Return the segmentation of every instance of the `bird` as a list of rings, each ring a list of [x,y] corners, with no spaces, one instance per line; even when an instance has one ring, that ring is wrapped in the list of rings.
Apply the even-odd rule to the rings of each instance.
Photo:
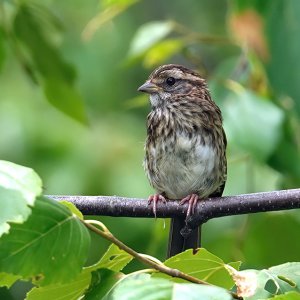
[[[223,121],[221,111],[210,95],[206,80],[201,77],[199,73],[181,65],[169,64],[160,66],[153,71],[145,82],[137,90],[149,94],[151,110],[147,118],[147,136],[145,144],[145,154],[143,166],[151,186],[155,189],[156,193],[148,197],[148,205],[153,204],[153,212],[156,218],[157,202],[165,203],[169,200],[178,200],[178,205],[188,204],[186,218],[172,218],[170,231],[168,256],[172,256],[187,249],[199,247],[199,226],[188,236],[183,237],[180,231],[185,225],[187,218],[194,214],[199,201],[208,198],[221,196],[225,186],[227,175],[226,147],[227,143],[226,136],[222,125]]]

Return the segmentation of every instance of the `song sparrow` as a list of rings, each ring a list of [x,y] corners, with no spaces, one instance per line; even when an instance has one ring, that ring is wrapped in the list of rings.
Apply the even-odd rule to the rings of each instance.
[[[153,203],[153,211],[156,216],[156,205],[159,200],[164,202],[168,199],[178,199],[180,204],[188,203],[187,217],[193,213],[199,199],[216,196],[221,196],[226,181],[227,167],[225,149],[226,151],[226,137],[222,125],[222,118],[220,109],[211,98],[206,82],[198,73],[179,65],[170,64],[161,66],[152,72],[147,81],[137,90],[150,94],[151,111],[148,116],[147,123],[147,137],[145,147],[146,153],[144,161],[144,167],[150,183],[158,193],[149,197],[149,203]],[[184,248],[196,246],[198,233],[195,232],[191,242],[185,243]],[[172,229],[177,226],[174,219],[172,223]],[[174,240],[171,229],[170,240]],[[176,220],[180,222],[182,227],[182,220]]]

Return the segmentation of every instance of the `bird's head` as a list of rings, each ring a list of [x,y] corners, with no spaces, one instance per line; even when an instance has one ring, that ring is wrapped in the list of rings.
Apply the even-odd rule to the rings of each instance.
[[[184,95],[188,96],[194,93],[198,90],[202,88],[206,89],[206,84],[205,79],[201,78],[199,74],[187,68],[180,65],[171,64],[165,65],[159,67],[152,72],[146,82],[138,88],[138,91],[144,92],[150,94],[150,100],[152,107],[162,106],[168,103],[176,101],[176,96],[180,96]]]

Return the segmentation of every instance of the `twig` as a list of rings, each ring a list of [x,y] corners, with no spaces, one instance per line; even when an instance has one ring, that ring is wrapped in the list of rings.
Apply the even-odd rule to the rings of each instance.
[[[210,284],[197,278],[193,277],[178,270],[170,268],[161,263],[156,262],[148,257],[138,253],[131,248],[126,245],[115,237],[107,228],[105,230],[101,230],[91,224],[87,221],[82,221],[86,227],[107,240],[113,243],[126,252],[144,264],[149,266],[156,270],[166,274],[172,277],[177,277],[194,283],[208,285]]]
[[[147,255],[145,255],[138,253],[134,250],[126,245],[115,237],[107,228],[104,224],[98,221],[87,221],[81,220],[85,226],[94,232],[102,237],[118,246],[122,250],[123,250],[135,258],[142,263],[153,268],[153,271],[158,271],[162,273],[166,274],[172,277],[180,278],[193,283],[207,285],[212,285],[208,283],[195,277],[191,276],[176,269],[168,267],[162,263],[157,261],[157,259],[153,259]],[[228,291],[232,296],[232,297],[236,299],[241,299],[236,295],[238,294]],[[100,225],[101,229],[100,229],[93,225],[94,224]]]

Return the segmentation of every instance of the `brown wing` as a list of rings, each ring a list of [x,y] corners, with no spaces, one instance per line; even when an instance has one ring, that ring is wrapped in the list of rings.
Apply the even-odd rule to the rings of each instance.
[[[218,188],[216,191],[214,191],[210,196],[209,194],[209,198],[212,197],[221,197],[223,193],[225,187],[227,176],[227,163],[226,154],[225,152],[224,163],[224,178],[225,178],[223,182]],[[225,150],[226,152],[227,140],[226,135],[224,130],[222,127],[223,141],[225,146]]]

